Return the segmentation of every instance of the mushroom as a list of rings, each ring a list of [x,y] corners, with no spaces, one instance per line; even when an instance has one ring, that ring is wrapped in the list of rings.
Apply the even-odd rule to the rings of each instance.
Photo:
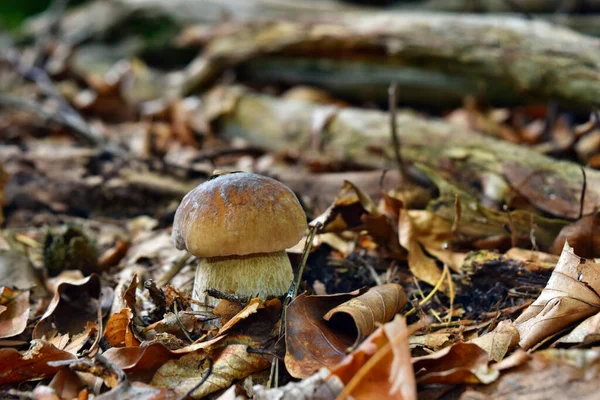
[[[186,250],[200,259],[196,272],[192,297],[205,304],[214,305],[218,301],[206,295],[205,291],[211,287],[224,292],[232,292],[245,297],[257,296],[264,299],[270,296],[280,296],[287,293],[293,277],[293,271],[285,249],[297,244],[307,228],[306,216],[295,194],[285,185],[273,179],[252,173],[236,172],[217,176],[197,186],[184,197],[175,214],[172,237],[176,247],[181,250]]]

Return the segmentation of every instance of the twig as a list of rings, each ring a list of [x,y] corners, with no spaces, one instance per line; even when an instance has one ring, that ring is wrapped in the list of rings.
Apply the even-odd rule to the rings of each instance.
[[[455,213],[454,220],[451,229],[452,234],[457,232],[462,213],[462,209],[459,195],[455,192],[455,198],[454,207]]]
[[[581,219],[583,215],[584,210],[585,192],[586,194],[587,184],[587,180],[586,173],[584,168],[580,166],[583,178],[582,187],[580,198],[580,200],[579,219]]]
[[[212,373],[213,365],[213,361],[211,357],[207,356],[204,360],[208,361],[209,365],[206,373],[198,384],[197,384],[183,395],[177,398],[176,400],[184,400],[192,395],[192,393],[202,386],[202,384],[204,384],[208,378]]]
[[[397,83],[392,83],[389,88],[388,93],[390,121],[390,127],[392,142],[394,149],[395,158],[402,178],[406,178],[405,167],[402,158],[400,148],[401,144],[398,136],[397,127],[396,114],[397,116]]]
[[[321,222],[317,222],[308,234],[299,266],[283,304],[281,318],[280,316],[279,338],[283,337],[285,328],[286,309],[294,298],[296,297],[305,266],[310,252],[315,235],[323,226]],[[275,359],[271,366],[269,382],[269,387],[278,387],[279,365],[279,359]]]
[[[190,336],[189,334],[183,325],[179,317],[178,312],[177,302],[175,301],[173,304],[174,313],[177,325],[184,334],[190,343],[193,343],[194,341]]]
[[[309,233],[306,240],[305,246],[303,250],[302,258],[300,263],[294,280],[292,284],[285,300],[285,304],[288,304],[296,297],[302,276],[304,268],[311,250],[314,238],[317,232],[321,229],[323,225],[321,222],[317,222]]]
[[[242,305],[249,304],[250,298],[233,293],[224,292],[214,288],[210,288],[205,291],[205,293],[212,297],[225,300]]]

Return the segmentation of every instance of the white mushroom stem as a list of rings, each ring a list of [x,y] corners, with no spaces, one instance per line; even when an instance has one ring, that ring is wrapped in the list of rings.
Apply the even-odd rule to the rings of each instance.
[[[220,291],[233,293],[245,297],[258,297],[265,299],[270,296],[280,296],[287,293],[293,278],[292,268],[287,253],[283,250],[278,252],[253,254],[242,256],[230,256],[207,258],[200,259],[194,282],[193,299],[209,305],[216,305],[219,300],[206,295],[205,291],[211,287]]]

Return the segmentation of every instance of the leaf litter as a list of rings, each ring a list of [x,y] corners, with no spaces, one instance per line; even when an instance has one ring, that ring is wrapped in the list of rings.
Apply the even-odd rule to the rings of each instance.
[[[100,398],[170,399],[179,398],[373,398],[410,400],[420,398],[548,398],[560,393],[569,398],[592,398],[597,388],[600,331],[598,190],[600,150],[597,117],[561,109],[557,116],[552,104],[493,107],[470,95],[446,113],[427,108],[427,115],[398,111],[400,157],[392,156],[387,113],[365,92],[348,96],[327,86],[293,85],[305,72],[295,73],[288,83],[253,72],[256,65],[300,68],[295,57],[302,54],[308,65],[334,48],[340,58],[354,64],[350,49],[374,51],[348,23],[303,25],[290,21],[243,23],[223,22],[214,30],[178,27],[156,42],[135,24],[118,39],[110,29],[131,17],[98,1],[58,14],[60,28],[38,49],[21,42],[0,59],[0,127],[0,200],[3,205],[0,245],[0,394],[10,396],[59,399]],[[215,307],[198,304],[191,294],[197,260],[175,249],[171,241],[172,218],[183,195],[217,170],[256,172],[276,178],[294,189],[315,231],[286,252],[291,263],[305,272],[293,282],[299,294],[261,300],[211,291],[220,301]],[[112,22],[79,25],[81,39],[74,40],[71,22],[91,11],[112,13]],[[321,53],[313,49],[310,34],[331,36]],[[230,46],[229,37],[238,37],[240,48]],[[146,24],[154,17],[134,16]]]

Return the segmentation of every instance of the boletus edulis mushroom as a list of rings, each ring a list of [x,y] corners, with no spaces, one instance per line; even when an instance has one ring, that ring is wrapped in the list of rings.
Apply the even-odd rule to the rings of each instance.
[[[280,296],[287,293],[293,277],[293,271],[285,249],[297,244],[307,228],[306,216],[295,194],[285,185],[271,178],[251,173],[236,172],[219,175],[199,185],[184,197],[175,214],[172,237],[177,249],[186,250],[200,259],[194,282],[193,298],[205,304],[213,305],[218,301],[205,295],[205,291],[210,288],[225,292],[230,292],[246,297],[257,296],[264,299],[270,296]]]

